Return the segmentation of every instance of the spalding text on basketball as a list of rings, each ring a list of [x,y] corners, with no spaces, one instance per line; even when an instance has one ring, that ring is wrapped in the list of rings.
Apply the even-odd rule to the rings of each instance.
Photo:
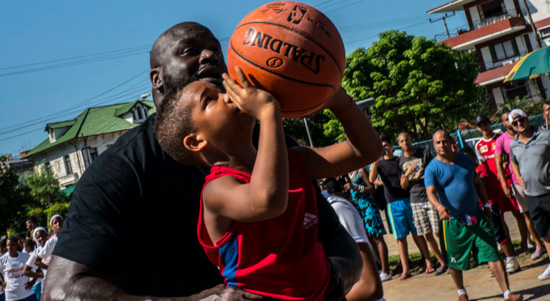
[[[271,51],[282,55],[302,64],[302,65],[315,74],[319,73],[321,64],[325,59],[325,57],[314,52],[304,49],[268,35],[256,30],[252,27],[250,27],[245,35],[243,42],[243,46],[253,46]]]

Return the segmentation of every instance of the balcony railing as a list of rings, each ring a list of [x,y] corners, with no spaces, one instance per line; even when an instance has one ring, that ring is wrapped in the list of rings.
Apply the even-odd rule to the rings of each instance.
[[[485,65],[487,71],[490,70],[504,66],[504,65],[513,64],[518,61],[529,52],[520,52],[517,56],[509,58],[499,61],[488,64]]]
[[[506,19],[517,17],[521,15],[515,10],[511,9],[501,15],[475,22],[472,29],[469,25],[464,25],[451,29],[449,29],[449,33],[445,32],[441,33],[435,35],[434,38],[436,42],[440,42],[450,38],[452,38],[461,34],[474,30],[496,23]]]

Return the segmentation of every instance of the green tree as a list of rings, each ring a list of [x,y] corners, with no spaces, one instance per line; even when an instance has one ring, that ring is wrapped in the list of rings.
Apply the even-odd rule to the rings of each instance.
[[[379,34],[380,40],[374,43],[368,49],[360,48],[348,55],[342,87],[355,99],[359,100],[373,97],[376,101],[374,106],[368,109],[371,121],[379,133],[394,137],[399,131],[409,131],[415,139],[429,138],[436,129],[441,127],[451,130],[464,118],[468,118],[469,108],[479,97],[480,89],[473,84],[480,68],[475,53],[454,51],[444,44],[438,44],[421,36],[417,37],[396,31],[388,31]],[[335,137],[341,136],[341,128],[332,122],[325,125],[326,134]]]
[[[68,202],[69,200],[67,196],[59,190],[59,183],[57,179],[53,176],[53,172],[47,168],[45,164],[40,164],[40,169],[32,174],[25,174],[25,180],[27,185],[30,189],[31,194],[34,199],[44,208],[58,202]]]
[[[12,229],[18,232],[24,231],[25,227],[24,219],[25,220],[28,207],[34,205],[34,201],[30,194],[29,188],[19,182],[19,178],[13,168],[5,167],[4,163],[7,159],[7,155],[0,158],[0,183],[0,228],[1,234],[4,234],[7,229]]]

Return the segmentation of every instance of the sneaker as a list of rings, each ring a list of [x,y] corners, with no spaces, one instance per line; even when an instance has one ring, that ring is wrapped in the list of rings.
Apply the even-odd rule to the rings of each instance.
[[[507,301],[523,301],[523,296],[521,294],[509,293],[508,298],[503,300]]]
[[[463,295],[459,295],[458,300],[459,301],[469,301],[469,298],[467,294],[461,294]]]
[[[545,280],[550,279],[550,264],[545,271],[541,274],[538,277],[539,280]]]
[[[520,266],[516,259],[514,258],[510,259],[512,260],[507,261],[506,266],[506,272],[510,274],[511,274],[520,270]]]
[[[546,249],[542,247],[537,245],[535,252],[532,253],[531,258],[532,260],[536,260],[543,256],[543,255],[546,251]]]
[[[444,274],[448,269],[449,268],[445,265],[442,265],[435,270],[435,274],[436,276]]]
[[[530,249],[534,247],[535,247],[529,240],[527,243],[527,248]]]
[[[382,282],[388,281],[392,279],[392,272],[390,269],[389,273],[384,273],[382,270],[380,273],[380,278]]]

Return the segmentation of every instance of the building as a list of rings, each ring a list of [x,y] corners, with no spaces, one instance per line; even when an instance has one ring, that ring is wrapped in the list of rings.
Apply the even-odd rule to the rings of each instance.
[[[145,101],[137,100],[133,102],[88,108],[74,119],[47,124],[45,130],[48,134],[48,138],[40,144],[28,152],[24,157],[35,161],[35,169],[41,164],[45,164],[47,168],[51,169],[54,175],[58,180],[62,189],[72,190],[77,182],[88,167],[100,154],[106,150],[123,134],[144,121],[151,114],[155,112],[155,107],[152,101]]]
[[[25,158],[14,158],[13,158],[12,154],[8,155],[7,160],[3,162],[0,162],[0,169],[10,168],[14,169],[17,175],[18,176],[22,176],[27,173],[33,173],[34,169],[34,165],[33,161]],[[24,152],[21,156],[22,157],[24,156]]]
[[[476,51],[481,69],[475,83],[486,88],[492,104],[496,107],[517,96],[522,97],[526,96],[536,99],[543,99],[550,98],[550,81],[547,76],[532,80],[502,83],[506,76],[518,60],[531,51],[550,45],[550,2],[546,0],[454,0],[427,11],[427,14],[457,12],[464,11],[468,24],[456,29],[449,30],[443,35],[436,36],[436,40],[444,42],[455,50]]]

